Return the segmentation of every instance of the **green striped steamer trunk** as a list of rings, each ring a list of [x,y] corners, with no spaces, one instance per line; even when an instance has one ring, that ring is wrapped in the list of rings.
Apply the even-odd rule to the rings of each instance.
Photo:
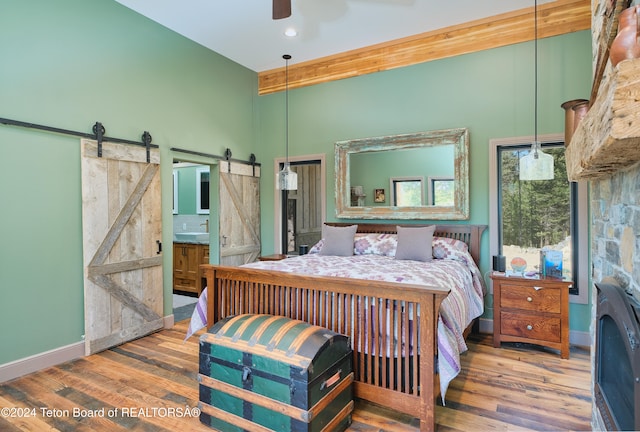
[[[199,383],[201,422],[215,429],[226,432],[257,431],[343,431],[350,425],[353,406],[353,389],[352,352],[348,337],[318,326],[280,316],[248,314],[229,317],[219,321],[200,338]]]

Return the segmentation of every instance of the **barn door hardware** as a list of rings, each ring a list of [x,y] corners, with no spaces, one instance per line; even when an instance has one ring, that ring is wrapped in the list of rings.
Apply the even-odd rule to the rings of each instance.
[[[252,153],[250,156],[249,161],[251,163],[252,167],[252,176],[255,177],[256,155]]]
[[[148,131],[144,131],[143,135],[142,136],[142,140],[145,146],[146,150],[146,162],[150,164],[150,146],[152,138],[152,137]]]
[[[102,156],[102,144],[105,131],[106,131],[104,127],[101,122],[96,122],[93,127],[93,132],[95,136],[95,138],[97,142],[97,157],[101,158]]]
[[[15,120],[4,118],[0,118],[0,124],[22,127],[65,135],[81,137],[98,141],[98,156],[101,157],[101,143],[105,141],[124,144],[142,146],[146,146],[149,148],[159,148],[159,146],[154,144],[150,144],[151,140],[149,139],[149,144],[130,140],[105,136],[105,129],[101,122],[97,122],[93,125],[92,132],[94,133],[87,133],[64,129],[43,125]]]
[[[253,158],[249,160],[233,159],[231,156],[231,152],[228,148],[224,156],[217,155],[184,149],[173,147],[169,149],[174,152],[178,152],[197,156],[209,158],[221,161],[225,161],[238,163],[246,165],[250,165],[261,166],[261,163],[256,162],[255,155],[252,154]],[[228,157],[227,156],[227,151],[229,152]]]
[[[229,147],[225,151],[224,156],[228,163],[228,173],[231,173],[231,159],[232,153]]]

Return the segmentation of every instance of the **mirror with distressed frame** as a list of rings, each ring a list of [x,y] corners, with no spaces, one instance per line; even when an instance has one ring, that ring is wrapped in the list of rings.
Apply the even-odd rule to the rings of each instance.
[[[336,142],[335,146],[336,190],[336,217],[341,218],[378,219],[420,219],[469,220],[469,199],[468,172],[469,134],[467,128],[459,128],[398,135],[358,139]],[[427,197],[422,196],[419,201],[425,205],[394,205],[392,190],[388,191],[389,200],[382,201],[374,198],[380,191],[379,187],[393,187],[393,179],[408,176],[425,180],[449,178],[453,180],[453,191],[452,204],[430,204]],[[352,191],[362,195],[352,202]],[[375,185],[369,184],[371,176],[375,178]],[[421,168],[410,168],[417,163]],[[431,185],[425,182],[426,190]]]

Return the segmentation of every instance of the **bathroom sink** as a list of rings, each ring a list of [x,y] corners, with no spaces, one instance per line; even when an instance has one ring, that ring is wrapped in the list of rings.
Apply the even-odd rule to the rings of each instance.
[[[209,242],[209,233],[203,232],[177,232],[174,233],[176,240],[182,241],[201,242]]]

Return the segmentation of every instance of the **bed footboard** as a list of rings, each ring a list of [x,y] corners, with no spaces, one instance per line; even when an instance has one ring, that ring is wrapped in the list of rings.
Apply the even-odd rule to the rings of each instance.
[[[228,267],[208,264],[202,266],[207,279],[207,322],[213,323],[227,316],[248,313],[271,314],[302,320],[350,336],[353,346],[355,382],[354,389],[356,397],[386,406],[399,411],[419,417],[422,431],[435,430],[435,363],[438,314],[441,302],[448,295],[448,290],[436,287],[430,288],[414,285],[331,277],[311,276],[240,267]]]

